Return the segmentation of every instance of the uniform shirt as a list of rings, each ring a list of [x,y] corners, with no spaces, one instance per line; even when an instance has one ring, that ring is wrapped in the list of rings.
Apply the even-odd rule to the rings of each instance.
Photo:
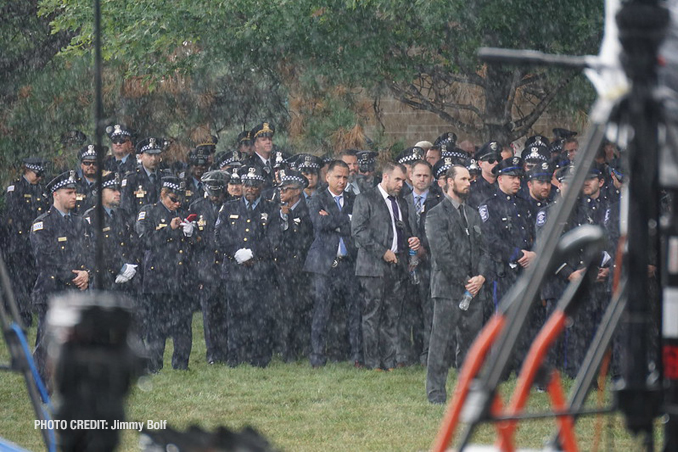
[[[93,269],[93,258],[90,248],[91,244],[87,224],[83,218],[74,214],[66,215],[59,211],[56,207],[52,206],[48,211],[34,220],[31,228],[30,239],[35,259],[38,274],[34,287],[34,301],[41,302],[46,302],[45,295],[63,290],[79,290],[72,280],[76,277],[72,270],[79,270],[88,271]]]
[[[137,214],[143,206],[158,202],[161,186],[161,177],[170,174],[159,170],[155,171],[155,182],[151,181],[150,174],[142,165],[138,165],[134,172],[128,174],[121,180],[121,209],[131,218],[136,218]]]
[[[469,196],[467,200],[467,205],[473,208],[477,208],[481,204],[487,199],[495,194],[498,189],[497,182],[490,183],[481,175],[471,183],[469,191]]]
[[[493,195],[477,208],[482,221],[483,232],[486,236],[489,250],[492,257],[496,262],[502,262],[515,268],[516,262],[521,256],[521,250],[531,250],[534,242],[534,222],[529,205],[525,200],[514,195],[508,195],[498,189]]]
[[[30,234],[31,226],[36,217],[46,212],[49,208],[49,204],[44,195],[44,187],[39,184],[30,184],[25,177],[21,177],[19,180],[8,186],[5,195],[5,209],[4,220],[8,241],[6,245],[6,252],[11,253],[23,253],[30,252]]]
[[[143,293],[178,293],[183,287],[182,283],[186,273],[185,268],[193,239],[184,237],[182,227],[173,230],[170,225],[173,218],[181,216],[179,211],[170,211],[162,203],[158,203],[146,205],[139,211],[135,225],[135,230],[139,238],[143,255],[143,281],[142,289]]]
[[[129,222],[119,211],[104,208],[103,217],[103,228],[98,227],[96,205],[84,212],[83,217],[87,223],[89,234],[93,242],[99,237],[103,242],[103,262],[101,266],[104,274],[96,276],[101,279],[97,284],[99,288],[106,290],[122,289],[127,287],[120,284],[115,284],[115,278],[125,264],[140,264],[140,257],[136,234],[133,227],[133,223]]]

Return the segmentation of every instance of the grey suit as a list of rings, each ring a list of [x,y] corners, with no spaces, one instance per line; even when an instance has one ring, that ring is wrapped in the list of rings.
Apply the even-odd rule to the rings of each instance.
[[[390,249],[394,238],[391,215],[378,187],[359,194],[356,199],[351,223],[352,231],[358,250],[355,274],[359,277],[364,299],[362,314],[363,352],[366,367],[387,369],[396,367],[396,353],[399,347],[397,336],[397,325],[400,317],[405,284],[407,279],[407,239],[413,236],[409,221],[407,204],[402,198],[396,198],[402,221],[399,223],[398,264],[390,264],[384,261],[383,256]]]
[[[464,206],[468,223],[468,236],[459,211],[454,206],[450,198],[446,197],[443,201],[429,211],[426,220],[426,229],[431,251],[432,268],[431,273],[431,294],[434,301],[434,309],[433,322],[429,348],[427,378],[427,390],[429,401],[442,404],[446,398],[445,384],[449,367],[452,363],[448,349],[452,340],[456,338],[456,364],[460,366],[471,343],[482,326],[483,314],[482,289],[471,304],[467,311],[462,311],[457,307],[464,292],[467,278],[479,275],[487,277],[490,265],[490,260],[481,227],[481,220],[477,210]]]

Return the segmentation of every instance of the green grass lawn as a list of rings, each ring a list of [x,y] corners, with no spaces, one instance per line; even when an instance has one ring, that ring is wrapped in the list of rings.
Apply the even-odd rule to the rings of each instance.
[[[205,350],[200,316],[194,317],[194,343],[189,372],[172,371],[170,363],[171,345],[165,353],[165,371],[137,383],[128,399],[128,421],[165,421],[174,427],[182,429],[194,424],[210,430],[220,425],[238,429],[246,425],[255,427],[280,449],[287,451],[416,451],[429,449],[443,416],[444,408],[428,404],[425,393],[425,368],[417,366],[386,373],[355,369],[347,364],[332,364],[322,369],[312,370],[307,361],[287,365],[275,359],[266,370],[244,366],[233,369],[223,365],[209,366],[205,360]],[[22,379],[16,375],[0,372],[0,435],[32,451],[45,450],[38,431],[34,429],[34,416]],[[619,416],[603,419],[601,450],[639,450],[624,430]],[[551,434],[554,424],[553,419],[523,423],[518,434],[518,444],[522,447],[539,447]],[[580,450],[593,450],[595,418],[584,418],[578,424]],[[121,450],[128,451],[138,450],[138,433],[125,430]],[[494,429],[486,425],[477,432],[474,442],[490,444],[494,441]],[[544,410],[548,405],[547,395],[534,392],[531,398],[531,410]],[[3,343],[0,347],[0,359],[6,363],[7,353]],[[452,391],[456,375],[451,371],[448,389]],[[514,387],[515,380],[506,383],[505,394]]]

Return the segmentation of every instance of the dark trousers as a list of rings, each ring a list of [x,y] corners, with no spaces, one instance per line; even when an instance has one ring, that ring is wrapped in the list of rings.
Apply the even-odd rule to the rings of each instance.
[[[27,327],[32,325],[32,312],[31,291],[37,276],[34,259],[29,249],[24,252],[16,253],[9,253],[6,258],[6,266],[11,283],[15,299],[22,321]]]
[[[262,274],[251,268],[234,268],[232,273],[234,277],[227,286],[227,296],[228,310],[227,314],[228,344],[228,354],[227,361],[229,366],[233,367],[246,362],[257,367],[265,367],[269,364],[272,357],[272,334],[273,316],[271,312],[274,302],[266,290],[270,283]]]
[[[452,365],[461,366],[471,344],[482,327],[483,317],[483,301],[477,298],[473,299],[467,311],[460,310],[458,306],[460,300],[447,298],[433,298],[434,309],[432,329],[429,345],[426,386],[429,401],[440,404],[446,400],[446,391],[445,386],[449,369]]]
[[[220,294],[216,287],[209,285],[203,285],[203,287],[198,289],[198,297],[202,312],[204,329],[204,336],[206,347],[206,359],[208,363],[217,362],[226,362],[227,354],[227,305],[225,299]]]
[[[301,357],[309,356],[311,345],[311,329],[313,310],[313,302],[310,292],[309,275],[305,273],[299,268],[295,268],[279,261],[279,280],[281,316],[280,328],[282,344],[282,357],[285,362],[293,361]]]
[[[145,294],[145,309],[147,321],[147,348],[149,356],[149,371],[156,372],[163,368],[163,359],[166,341],[170,336],[173,340],[174,348],[172,359],[172,368],[180,370],[184,370],[188,368],[189,359],[192,346],[192,303],[183,297],[172,294],[154,294]]]
[[[327,360],[327,350],[338,344],[328,344],[328,332],[330,325],[338,323],[332,321],[334,317],[342,318],[337,313],[344,311],[346,319],[343,323],[343,327],[338,331],[342,337],[348,336],[351,360],[356,361],[362,361],[360,321],[360,307],[357,287],[354,276],[354,264],[347,260],[341,260],[327,275],[313,274],[312,279],[314,304],[311,331],[311,350],[310,361],[312,366],[320,366],[325,364]],[[337,341],[342,339],[337,337]]]
[[[51,376],[48,372],[47,360],[46,327],[46,314],[48,310],[48,306],[45,298],[45,301],[41,303],[34,303],[34,309],[38,319],[35,348],[33,353],[33,357],[40,377],[47,388],[51,388],[51,382],[49,381]]]
[[[420,265],[417,269],[421,283],[415,285],[410,282],[407,283],[406,294],[404,298],[402,312],[398,326],[399,345],[396,358],[398,363],[411,364],[418,362],[426,366],[433,313],[433,302],[430,296],[430,268]]]
[[[394,368],[396,364],[396,354],[398,347],[398,323],[400,319],[407,280],[406,263],[405,259],[399,259],[398,264],[392,264],[388,266],[383,277],[359,277],[364,299],[362,314],[363,351],[366,368]]]

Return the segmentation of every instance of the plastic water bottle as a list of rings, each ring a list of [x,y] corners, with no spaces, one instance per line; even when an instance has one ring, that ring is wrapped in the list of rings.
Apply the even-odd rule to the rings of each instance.
[[[417,271],[417,267],[419,262],[417,255],[417,251],[410,249],[409,252],[409,262],[410,278],[412,285],[416,285],[420,284],[420,278]]]
[[[471,300],[473,299],[473,295],[467,290],[466,290],[463,295],[459,304],[459,308],[464,311],[467,311],[470,305]],[[466,281],[467,281],[471,278],[467,276]]]
[[[473,295],[467,290],[466,290],[459,304],[459,308],[464,311],[467,311],[470,305],[471,299],[472,301]]]

